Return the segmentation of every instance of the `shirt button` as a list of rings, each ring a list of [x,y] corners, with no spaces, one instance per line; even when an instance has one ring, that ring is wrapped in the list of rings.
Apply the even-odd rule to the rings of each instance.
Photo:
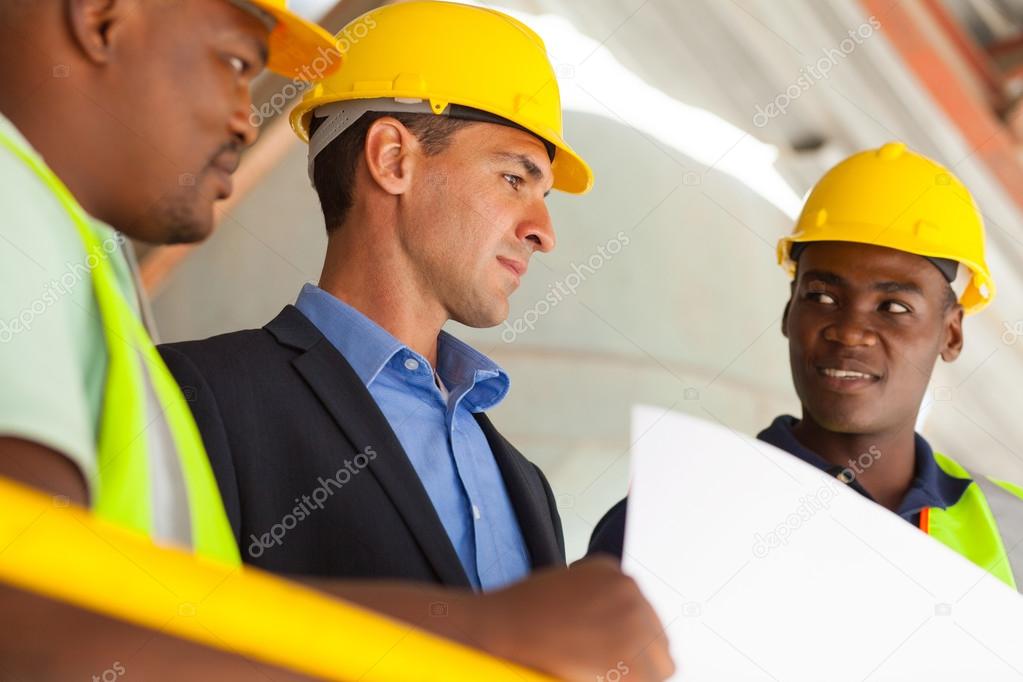
[[[472,508],[474,519],[479,520],[481,519],[481,512],[478,506],[474,504],[473,503]]]
[[[419,367],[419,362],[413,358],[409,358],[405,360],[404,365],[409,371],[416,371]]]

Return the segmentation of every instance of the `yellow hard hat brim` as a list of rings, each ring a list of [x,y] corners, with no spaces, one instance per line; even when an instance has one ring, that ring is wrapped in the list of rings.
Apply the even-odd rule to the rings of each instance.
[[[584,194],[590,191],[594,183],[594,175],[592,169],[558,132],[545,127],[525,117],[512,114],[506,118],[556,147],[556,152],[552,163],[553,189],[571,194]],[[474,103],[466,102],[465,106],[473,106]]]
[[[314,80],[334,72],[342,63],[342,54],[333,35],[315,23],[307,20],[271,0],[245,0],[250,4],[272,16],[277,23],[269,38],[269,52],[267,69],[282,76],[302,80]]]
[[[552,171],[554,178],[553,188],[571,194],[584,194],[590,191],[594,182],[594,176],[590,167],[564,140],[560,139],[548,139],[557,149],[552,166]]]

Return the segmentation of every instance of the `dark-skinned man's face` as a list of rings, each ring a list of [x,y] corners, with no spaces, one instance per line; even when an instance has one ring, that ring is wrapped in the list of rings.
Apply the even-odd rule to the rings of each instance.
[[[872,434],[901,429],[914,423],[937,357],[953,361],[962,348],[962,309],[959,305],[948,306],[948,284],[937,268],[923,257],[887,248],[857,243],[821,242],[808,245],[800,256],[797,275],[783,322],[783,330],[789,341],[791,370],[795,387],[807,417],[828,431],[850,434]]]
[[[231,176],[238,164],[241,151],[256,140],[256,131],[250,123],[250,82],[264,67],[269,29],[258,17],[226,0],[139,0],[136,11],[124,16],[109,37],[116,50],[115,59],[106,65],[106,110],[125,124],[123,137],[115,143],[122,145],[123,166],[96,170],[121,175],[125,202],[134,202],[126,213],[134,228],[132,234],[144,240],[158,243],[191,242],[205,239],[213,228],[213,202],[226,198],[232,191]]]

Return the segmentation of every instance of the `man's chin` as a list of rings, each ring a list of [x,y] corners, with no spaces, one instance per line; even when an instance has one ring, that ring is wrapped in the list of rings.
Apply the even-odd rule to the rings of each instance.
[[[187,195],[166,199],[157,203],[145,214],[137,231],[140,236],[130,235],[143,241],[158,245],[189,244],[200,242],[208,238],[214,229],[213,202],[202,200],[197,201],[194,192]]]
[[[477,310],[470,313],[450,316],[452,320],[470,328],[485,329],[496,327],[502,324],[507,320],[509,312],[509,307],[506,300],[503,305],[496,307],[492,310]]]
[[[821,428],[832,433],[847,435],[864,435],[878,432],[882,430],[882,425],[876,415],[861,414],[856,412],[826,410],[815,412],[813,418]]]
[[[163,242],[167,245],[193,244],[205,241],[213,232],[213,224],[211,219],[208,223],[201,224],[197,223],[181,224],[173,225],[167,235],[167,239]]]

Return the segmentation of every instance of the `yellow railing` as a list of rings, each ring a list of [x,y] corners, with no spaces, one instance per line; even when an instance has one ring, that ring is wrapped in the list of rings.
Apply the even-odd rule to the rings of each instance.
[[[52,498],[0,477],[0,581],[31,592],[216,648],[240,653],[276,666],[331,680],[415,681],[442,680],[448,681],[541,682],[550,678],[362,609],[326,597],[309,589],[252,568],[235,569],[176,550],[158,547],[144,537],[101,520],[80,509],[59,504]]]

